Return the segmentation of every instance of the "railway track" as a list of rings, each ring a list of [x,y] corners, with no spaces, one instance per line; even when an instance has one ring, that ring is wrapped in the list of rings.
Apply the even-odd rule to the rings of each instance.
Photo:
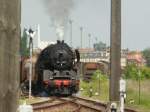
[[[106,109],[107,108],[107,105],[103,103],[97,101],[94,101],[94,100],[89,100],[89,99],[86,99],[81,97],[74,96],[70,97],[70,99],[73,99],[73,102],[74,102],[81,105],[82,107],[90,108],[96,111],[101,111],[101,112],[104,112]],[[81,109],[82,110],[82,109]],[[81,112],[82,112],[82,111]]]
[[[32,104],[34,112],[109,112],[107,106],[107,104],[101,103],[97,101],[89,100],[84,98],[73,96],[71,97],[53,97],[46,101],[36,103]],[[136,112],[136,111],[129,109],[125,109],[125,112]]]

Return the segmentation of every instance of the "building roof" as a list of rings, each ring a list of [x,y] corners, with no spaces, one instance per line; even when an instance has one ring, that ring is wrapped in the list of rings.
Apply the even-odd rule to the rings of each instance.
[[[80,48],[79,51],[81,53],[93,52],[96,51],[92,48]]]
[[[127,59],[130,60],[134,60],[140,63],[146,62],[145,61],[145,59],[143,57],[141,52],[131,52],[127,55]]]

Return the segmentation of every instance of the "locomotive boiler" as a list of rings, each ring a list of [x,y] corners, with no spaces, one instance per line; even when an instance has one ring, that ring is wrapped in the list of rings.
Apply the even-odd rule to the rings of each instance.
[[[72,50],[64,41],[60,41],[58,40],[56,44],[54,44],[50,45],[40,52],[39,56],[35,65],[35,70],[37,77],[36,82],[33,86],[33,94],[39,94],[42,96],[44,95],[42,94],[51,95],[72,95],[73,93],[77,93],[79,89],[79,67],[80,55],[78,51],[79,50]]]

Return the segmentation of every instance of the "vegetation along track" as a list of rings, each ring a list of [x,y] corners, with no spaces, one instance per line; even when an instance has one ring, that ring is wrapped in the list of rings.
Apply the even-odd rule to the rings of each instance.
[[[36,103],[32,104],[34,112],[107,112],[107,105],[103,103],[99,103],[101,102],[86,99],[79,97],[73,96],[71,97],[53,97],[46,101],[40,102],[41,103]],[[126,109],[125,112],[137,112],[135,111],[130,109]]]

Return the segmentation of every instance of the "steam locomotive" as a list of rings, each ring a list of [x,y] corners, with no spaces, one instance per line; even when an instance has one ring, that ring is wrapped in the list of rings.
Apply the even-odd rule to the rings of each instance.
[[[72,95],[73,93],[77,93],[79,89],[79,69],[80,55],[78,51],[79,50],[74,50],[74,51],[63,41],[58,40],[56,44],[49,45],[48,47],[41,51],[35,65],[35,71],[37,78],[36,83],[33,84],[32,89],[32,94],[43,96],[56,95]]]

